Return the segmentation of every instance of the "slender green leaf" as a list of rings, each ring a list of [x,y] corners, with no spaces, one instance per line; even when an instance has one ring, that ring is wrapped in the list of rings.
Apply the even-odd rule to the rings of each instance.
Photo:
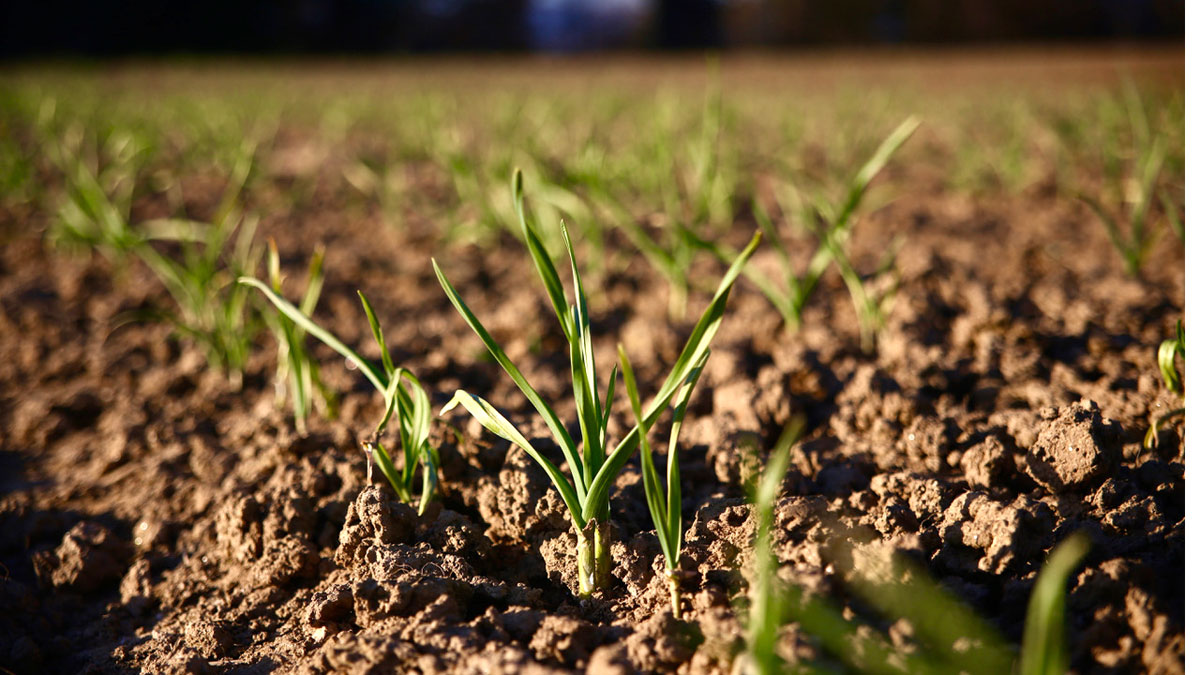
[[[910,116],[898,125],[878,147],[873,155],[860,169],[853,180],[845,202],[836,221],[838,226],[843,226],[850,216],[857,208],[868,185],[890,160],[892,156],[911,136],[919,126],[920,122],[916,117]]]
[[[461,297],[446,278],[435,260],[433,264],[436,275],[446,294],[460,314],[467,322],[489,351],[546,422],[552,436],[556,443],[562,450],[570,469],[574,483],[580,497],[587,495],[588,485],[583,479],[585,471],[575,443],[558,417],[539,394],[535,391],[520,371],[465,304]]]
[[[407,379],[411,395],[411,413],[407,416],[411,418],[413,427],[412,434],[415,443],[419,446],[424,446],[428,440],[433,417],[432,412],[431,402],[429,397],[414,374],[406,369],[400,369],[396,379]]]
[[[518,169],[514,171],[512,182],[512,196],[517,213],[520,226],[534,261],[535,268],[546,289],[556,316],[564,333],[570,334],[569,323],[569,314],[563,286],[551,258],[538,234],[527,222],[524,206],[522,172]]]
[[[323,288],[324,278],[323,268],[324,254],[324,246],[318,246],[314,251],[310,261],[308,273],[308,280],[303,298],[299,308],[304,314],[311,316],[314,312]]]
[[[384,474],[386,478],[400,498],[406,500],[410,497],[406,484],[395,467],[390,456],[382,444],[372,440],[364,443],[371,457]]]
[[[1087,535],[1081,531],[1067,538],[1052,551],[1043,569],[1039,572],[1029,604],[1020,659],[1019,675],[1060,675],[1067,672],[1069,665],[1069,656],[1065,632],[1066,602],[1066,586],[1074,570],[1087,555],[1090,545]]]
[[[574,319],[576,338],[572,345],[573,370],[578,370],[573,376],[575,397],[584,444],[585,480],[590,482],[593,472],[599,469],[605,457],[603,442],[604,430],[601,422],[602,414],[597,387],[594,353],[592,344],[588,303],[581,281],[573,245],[565,224],[559,223],[570,263],[575,298]]]
[[[601,443],[601,447],[606,447],[607,439],[607,431],[608,423],[614,400],[617,369],[615,363],[610,374],[609,382],[600,426],[602,434]]]
[[[561,471],[532,446],[530,442],[505,418],[488,401],[460,389],[441,411],[441,415],[461,405],[488,430],[516,445],[528,454],[549,476],[566,503],[574,524],[581,533],[587,523],[581,516],[580,504],[575,492]]]
[[[788,597],[780,591],[781,584],[776,573],[778,563],[771,545],[771,533],[774,523],[774,504],[778,491],[790,462],[790,448],[799,435],[800,423],[793,421],[786,427],[764,469],[751,490],[758,522],[755,544],[755,568],[757,585],[752,597],[747,623],[747,655],[759,673],[779,673],[781,659],[775,651]]]
[[[265,284],[256,278],[244,276],[238,279],[238,283],[254,287],[260,291],[283,313],[308,333],[313,336],[356,365],[363,374],[380,393],[386,394],[387,388],[383,374],[374,366],[327,331],[319,326],[296,307],[273,291]]]
[[[418,506],[418,515],[422,515],[429,504],[436,494],[436,490],[438,482],[438,469],[439,463],[436,453],[426,445],[426,451],[422,455],[422,462],[424,466],[422,485],[422,492]]]
[[[385,411],[380,421],[377,425],[375,433],[377,435],[382,433],[391,417],[396,412],[397,402],[397,391],[399,390],[401,379],[395,371],[390,371],[392,372],[387,389],[384,393],[385,407]]]
[[[673,416],[668,444],[667,465],[667,510],[668,538],[672,545],[672,550],[676,561],[682,545],[681,481],[677,449],[679,436],[686,413],[687,407],[700,375],[707,363],[711,352],[705,349],[703,357],[696,367],[691,371],[678,395]]]
[[[641,469],[648,508],[663,552],[667,570],[673,570],[677,563],[676,551],[671,546],[671,529],[668,518],[666,501],[658,475],[653,463],[653,453],[650,446],[635,377],[632,371],[632,367],[622,346],[618,345],[618,351],[620,364],[625,385],[635,419],[635,429],[639,440]]]
[[[392,373],[395,369],[385,342],[385,338],[376,314],[372,306],[360,289],[357,293],[366,314],[373,335],[381,351],[383,368],[385,372]]]
[[[1169,391],[1178,394],[1183,394],[1183,389],[1175,364],[1176,353],[1183,354],[1184,344],[1184,337],[1182,324],[1180,321],[1177,325],[1177,334],[1175,338],[1165,340],[1161,343],[1157,353],[1158,366]]]
[[[1079,197],[1101,220],[1109,237],[1121,253],[1124,256],[1129,247],[1124,237],[1112,216],[1109,213],[1098,201],[1089,195],[1079,195]]]

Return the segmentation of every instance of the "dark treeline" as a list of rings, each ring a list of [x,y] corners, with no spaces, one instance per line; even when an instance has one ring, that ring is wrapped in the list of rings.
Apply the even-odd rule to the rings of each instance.
[[[183,53],[382,53],[395,52],[569,50],[610,48],[685,49],[752,46],[781,47],[838,44],[1089,41],[1118,39],[1179,40],[1183,35],[1183,0],[208,0],[204,3],[131,0],[116,2],[69,0],[0,0],[0,55],[9,57]]]

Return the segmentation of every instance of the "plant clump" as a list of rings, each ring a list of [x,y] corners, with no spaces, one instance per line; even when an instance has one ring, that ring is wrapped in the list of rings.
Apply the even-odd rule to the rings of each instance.
[[[450,301],[546,423],[568,466],[570,478],[536,448],[490,403],[478,396],[460,389],[442,410],[443,414],[461,405],[489,431],[517,445],[534,459],[547,474],[565,502],[576,531],[580,595],[585,597],[608,586],[612,565],[610,547],[609,492],[620,469],[638,446],[639,428],[632,429],[610,452],[607,448],[607,429],[613,401],[616,365],[610,375],[606,395],[601,397],[597,377],[586,294],[582,288],[574,250],[565,224],[560,228],[573,276],[574,306],[568,303],[567,294],[544,243],[524,215],[522,174],[518,169],[512,177],[512,196],[527,246],[568,344],[573,389],[581,436],[578,441],[569,434],[564,423],[532,386],[469,308],[434,261],[435,272]],[[730,266],[659,391],[654,396],[638,426],[652,426],[703,360],[719,327],[733,284],[760,240],[757,234]]]

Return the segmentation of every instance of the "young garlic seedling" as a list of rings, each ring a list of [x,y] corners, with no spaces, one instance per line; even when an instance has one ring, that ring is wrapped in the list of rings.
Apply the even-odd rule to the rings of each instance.
[[[153,273],[172,298],[175,309],[133,314],[171,324],[177,334],[201,346],[212,369],[223,369],[233,386],[239,389],[252,340],[258,327],[247,318],[244,308],[249,292],[231,281],[256,267],[262,251],[253,241],[258,218],[243,215],[237,204],[254,164],[254,144],[245,143],[232,167],[229,183],[210,223],[178,218],[156,219],[134,224],[131,219],[133,182],[147,160],[145,151],[134,138],[120,135],[113,154],[121,160],[107,171],[94,171],[80,151],[65,142],[49,144],[50,155],[63,171],[65,199],[47,237],[57,245],[80,246],[97,251],[117,265],[136,257]],[[178,254],[168,254],[155,245],[166,241],[178,247]]]
[[[1131,277],[1138,277],[1153,247],[1157,242],[1162,229],[1150,229],[1150,211],[1157,193],[1156,188],[1165,158],[1165,149],[1160,138],[1156,138],[1144,156],[1138,158],[1137,175],[1127,183],[1136,187],[1125,201],[1124,213],[1109,209],[1096,197],[1084,194],[1078,196],[1099,218],[1111,242],[1120,255],[1127,274]],[[1123,218],[1128,224],[1128,232],[1123,231],[1119,221]]]
[[[876,295],[870,292],[863,279],[851,265],[847,251],[857,218],[856,214],[871,183],[899,149],[921,124],[916,117],[908,117],[887,136],[849,182],[842,201],[838,202],[819,194],[808,195],[808,208],[801,207],[801,201],[794,190],[776,190],[780,197],[794,197],[781,200],[808,231],[816,237],[818,248],[802,269],[798,269],[778,230],[759,203],[754,202],[753,213],[784,271],[783,283],[778,283],[754,265],[746,269],[746,276],[780,312],[788,329],[793,331],[799,328],[804,310],[829,266],[834,265],[844,281],[859,321],[861,346],[866,353],[873,351],[876,339],[886,323],[886,300],[894,289]],[[725,261],[732,258],[733,251],[697,237],[694,244],[712,252]],[[895,255],[893,250],[885,255],[880,271],[890,268]]]
[[[277,341],[276,402],[281,408],[289,396],[292,400],[295,429],[302,434],[307,433],[307,419],[313,408],[313,389],[320,393],[326,413],[332,417],[336,412],[337,398],[323,385],[317,363],[305,345],[302,332],[298,331],[294,323],[283,314],[267,308],[261,313],[264,321]],[[310,261],[304,295],[298,309],[310,318],[319,299],[324,279],[323,270],[324,248],[317,248]],[[282,277],[278,252],[274,239],[268,242],[267,270],[269,282],[276,294],[282,294]]]
[[[607,452],[607,426],[613,400],[616,366],[610,375],[606,396],[601,399],[596,373],[586,295],[583,290],[573,247],[565,224],[560,227],[573,276],[574,306],[569,305],[563,285],[545,246],[525,217],[521,171],[513,175],[512,196],[525,240],[568,345],[575,402],[581,435],[578,441],[571,437],[564,424],[473,314],[433,260],[434,271],[450,301],[547,424],[551,434],[567,461],[571,479],[539,451],[485,399],[460,389],[442,410],[443,414],[461,405],[489,431],[517,445],[534,459],[547,474],[565,502],[576,530],[580,596],[586,597],[609,584],[611,567],[609,508],[609,491],[618,473],[637,446],[638,429],[631,430],[611,452]],[[663,384],[640,423],[648,427],[655,422],[694,369],[701,364],[721,321],[733,284],[760,240],[758,233],[738,257],[733,261]]]
[[[375,310],[361,291],[359,296],[375,339],[382,353],[382,371],[317,324],[305,313],[254,277],[240,277],[239,283],[257,288],[290,320],[357,366],[359,370],[384,397],[385,411],[371,438],[362,443],[364,451],[385,476],[402,501],[412,501],[418,464],[423,465],[421,493],[418,504],[418,513],[422,514],[436,492],[439,457],[429,440],[429,430],[432,423],[431,402],[418,379],[410,370],[394,367]],[[402,469],[398,471],[388,452],[379,440],[393,414],[398,418],[404,461]]]
[[[1176,354],[1183,359],[1185,353],[1184,332],[1182,321],[1178,321],[1176,328],[1176,337],[1165,340],[1160,344],[1157,355],[1158,366],[1168,390],[1180,396],[1182,401],[1184,393],[1183,385],[1175,365]],[[1157,445],[1158,441],[1158,432],[1163,423],[1174,417],[1184,414],[1186,408],[1182,406],[1171,410],[1153,420],[1143,440],[1143,446],[1148,449]]]
[[[617,348],[623,376],[634,415],[641,448],[641,467],[647,502],[664,557],[664,576],[670,592],[672,613],[678,619],[682,614],[679,573],[679,558],[682,541],[681,484],[677,448],[679,435],[689,400],[710,353],[706,350],[697,366],[689,373],[681,389],[674,409],[667,454],[667,486],[665,492],[653,463],[653,453],[650,446],[646,427],[642,422],[642,408],[632,367],[621,345]]]

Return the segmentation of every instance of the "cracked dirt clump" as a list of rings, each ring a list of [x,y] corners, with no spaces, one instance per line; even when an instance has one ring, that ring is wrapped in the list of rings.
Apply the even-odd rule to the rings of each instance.
[[[1122,431],[1119,424],[1102,416],[1095,401],[1085,400],[1060,409],[1042,410],[1043,424],[1036,441],[1028,454],[1027,463],[1028,472],[1039,484],[1056,493],[1078,490],[1088,487],[1106,475],[1120,455]]]
[[[41,582],[54,587],[67,588],[82,593],[94,592],[112,584],[124,575],[130,551],[127,542],[117,536],[104,526],[93,522],[80,522],[64,535],[59,546],[51,552],[42,552],[34,557],[34,567]]]

